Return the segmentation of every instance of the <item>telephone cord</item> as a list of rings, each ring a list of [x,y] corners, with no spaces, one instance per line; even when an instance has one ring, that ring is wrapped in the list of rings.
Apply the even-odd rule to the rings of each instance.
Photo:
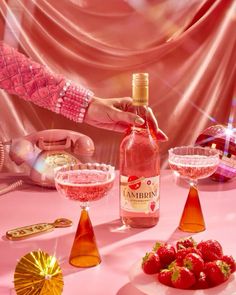
[[[12,191],[21,186],[22,186],[23,182],[23,180],[19,180],[15,182],[0,189],[0,196],[7,193]],[[4,144],[1,140],[0,143],[0,171],[2,170],[5,157],[4,154]]]
[[[0,172],[2,170],[4,161],[4,148],[3,143],[4,142],[0,141]]]
[[[23,185],[23,180],[19,180],[9,185],[5,186],[5,187],[0,189],[0,196],[1,196],[16,189],[17,188]]]

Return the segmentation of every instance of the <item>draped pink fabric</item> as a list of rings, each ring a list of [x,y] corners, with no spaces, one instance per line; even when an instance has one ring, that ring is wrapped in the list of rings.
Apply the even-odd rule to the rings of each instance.
[[[161,0],[114,0],[110,1],[88,0],[1,0],[0,5],[0,39],[29,56],[34,60],[48,66],[51,70],[92,90],[97,96],[104,97],[131,96],[131,73],[143,71],[150,73],[150,103],[161,127],[169,135],[169,142],[160,145],[163,166],[165,166],[168,148],[177,145],[192,144],[203,129],[217,123],[235,123],[236,47],[236,0],[193,0],[189,1]],[[1,90],[0,95],[0,135],[3,141],[22,136],[34,131],[51,128],[69,129],[85,133],[96,142],[96,160],[117,164],[119,146],[122,135],[92,127],[85,124],[77,124],[63,117],[24,101]],[[12,163],[6,162],[7,169],[15,169]]]

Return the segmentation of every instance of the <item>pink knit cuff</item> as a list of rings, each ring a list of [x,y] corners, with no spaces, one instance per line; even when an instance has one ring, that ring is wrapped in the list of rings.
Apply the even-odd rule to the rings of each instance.
[[[68,118],[77,122],[83,122],[84,116],[92,95],[94,94],[89,90],[70,81],[66,81],[61,75],[53,74],[48,68],[33,61],[9,46],[1,42],[0,43],[0,87],[12,94],[18,95],[19,97],[43,107],[61,114]]]
[[[81,86],[79,86],[69,80],[68,80],[63,87],[55,104],[55,112],[61,114],[70,119],[75,121],[76,122],[81,123],[83,122],[86,111],[92,96],[93,96],[93,92]]]

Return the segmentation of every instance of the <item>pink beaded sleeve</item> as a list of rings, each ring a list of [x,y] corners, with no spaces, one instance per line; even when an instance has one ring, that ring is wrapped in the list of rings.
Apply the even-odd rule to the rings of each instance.
[[[70,81],[59,75],[53,73],[47,68],[33,61],[9,46],[0,41],[0,87],[11,94],[14,94],[28,101],[30,101],[40,106],[60,114],[68,118],[77,122],[83,122],[84,116],[92,95],[94,94],[89,90]]]

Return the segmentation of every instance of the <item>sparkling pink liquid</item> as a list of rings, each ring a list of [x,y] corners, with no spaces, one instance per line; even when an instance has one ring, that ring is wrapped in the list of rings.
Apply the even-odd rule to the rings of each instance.
[[[217,167],[217,165],[207,165],[203,166],[186,165],[188,164],[183,165],[174,163],[170,161],[169,160],[169,164],[172,170],[177,172],[182,176],[192,179],[198,179],[205,178],[213,174],[215,171]]]
[[[58,190],[64,195],[71,200],[77,200],[75,201],[85,202],[98,200],[104,196],[107,191],[111,188],[113,184],[114,178],[110,177],[108,179],[108,173],[103,171],[93,170],[73,170],[67,171],[59,172],[56,178],[56,185]]]

